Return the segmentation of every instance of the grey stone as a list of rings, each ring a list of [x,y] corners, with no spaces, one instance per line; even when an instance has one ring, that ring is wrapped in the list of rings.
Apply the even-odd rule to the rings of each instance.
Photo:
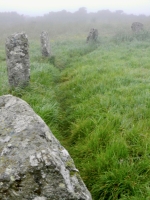
[[[135,33],[137,33],[141,31],[141,29],[142,31],[144,27],[142,23],[138,22],[133,22],[131,26],[132,31]]]
[[[23,87],[27,85],[28,85],[30,78],[30,70],[29,55],[29,51],[28,49],[29,47],[27,35],[24,33],[15,33],[7,38],[5,46],[6,46],[6,53],[7,65],[8,77],[9,83],[11,87],[15,87],[19,86]]]
[[[73,161],[68,152],[54,136],[46,124],[32,109],[25,101],[11,95],[5,95],[0,97],[0,169],[0,199],[5,200],[7,199],[12,200],[92,200],[91,196],[80,176],[78,171],[75,166]]]
[[[46,200],[46,198],[44,197],[36,197],[32,200]]]
[[[89,33],[87,37],[86,42],[93,41],[97,41],[98,37],[98,30],[93,28],[92,28]]]
[[[41,42],[41,46],[42,56],[47,57],[51,56],[50,55],[50,50],[49,37],[48,33],[46,31],[42,31],[41,35],[40,36]]]

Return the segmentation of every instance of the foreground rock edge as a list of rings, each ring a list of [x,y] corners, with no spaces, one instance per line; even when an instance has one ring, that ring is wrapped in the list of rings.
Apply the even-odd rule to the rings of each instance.
[[[22,199],[27,200],[73,200],[92,200],[91,196],[80,176],[78,171],[75,166],[73,161],[68,152],[54,136],[46,124],[33,110],[25,101],[11,95],[5,95],[0,97],[0,199],[18,200]]]

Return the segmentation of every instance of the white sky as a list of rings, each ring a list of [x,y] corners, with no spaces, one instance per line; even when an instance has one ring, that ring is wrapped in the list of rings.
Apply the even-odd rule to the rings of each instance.
[[[41,15],[48,13],[52,11],[60,11],[64,9],[67,11],[71,11],[72,12],[76,11],[81,7],[86,7],[88,12],[95,12],[99,10],[109,9],[111,11],[119,10],[123,10],[125,13],[132,14],[130,13],[137,14],[141,14],[150,15],[150,0],[23,0],[25,1],[17,0],[0,0],[0,12],[16,11],[17,13],[22,14],[34,16]]]

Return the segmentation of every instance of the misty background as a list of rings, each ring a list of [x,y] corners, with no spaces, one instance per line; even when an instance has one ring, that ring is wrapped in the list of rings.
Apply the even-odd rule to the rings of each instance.
[[[100,10],[96,12],[87,12],[87,10],[84,6],[75,11],[76,12],[71,12],[64,10],[59,11],[55,12],[50,12],[41,16],[37,16],[35,17],[23,15],[16,12],[0,12],[0,35],[1,33],[0,43],[4,43],[6,38],[11,34],[15,32],[24,32],[28,35],[30,40],[39,38],[41,31],[45,30],[49,32],[50,38],[52,40],[61,39],[61,36],[68,38],[73,37],[77,37],[79,36],[85,39],[91,28],[97,28],[99,32],[99,36],[109,37],[110,35],[114,35],[121,31],[126,32],[131,32],[131,24],[136,21],[143,23],[145,32],[150,30],[150,16],[142,14],[137,15],[133,14],[127,14],[122,10],[111,11],[109,10]]]

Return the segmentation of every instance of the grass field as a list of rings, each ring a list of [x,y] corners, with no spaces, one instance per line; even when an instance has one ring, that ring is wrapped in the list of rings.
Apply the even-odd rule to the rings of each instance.
[[[9,93],[19,97],[27,101],[38,115],[40,115],[55,135],[69,152],[74,160],[76,166],[79,170],[82,178],[92,195],[94,200],[150,200],[150,183],[149,179],[150,175],[150,33],[146,32],[136,35],[118,30],[115,35],[99,37],[99,41],[95,44],[86,44],[84,36],[71,36],[69,40],[64,37],[51,41],[51,47],[53,54],[52,58],[45,59],[41,57],[39,41],[35,40],[30,41],[30,56],[31,78],[30,84],[26,89],[17,88],[14,90],[9,90],[5,57],[5,51],[2,45],[0,52],[0,96]]]

